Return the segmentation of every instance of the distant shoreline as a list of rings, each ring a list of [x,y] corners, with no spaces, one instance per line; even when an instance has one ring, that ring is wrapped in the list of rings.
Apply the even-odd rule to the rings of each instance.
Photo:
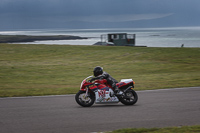
[[[0,43],[8,43],[23,42],[31,42],[38,41],[53,40],[69,40],[84,39],[89,39],[86,37],[75,36],[67,35],[61,35],[45,36],[46,35],[40,36],[24,35],[0,35]]]

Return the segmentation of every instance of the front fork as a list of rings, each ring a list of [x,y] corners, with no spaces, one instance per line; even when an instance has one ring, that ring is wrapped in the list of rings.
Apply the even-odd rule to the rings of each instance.
[[[89,88],[87,87],[85,96],[88,97],[88,92]]]

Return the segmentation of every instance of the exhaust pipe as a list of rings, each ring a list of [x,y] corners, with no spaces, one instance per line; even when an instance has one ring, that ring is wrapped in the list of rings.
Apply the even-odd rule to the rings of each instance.
[[[132,88],[132,86],[130,86],[126,89],[125,89],[124,93],[125,92]]]

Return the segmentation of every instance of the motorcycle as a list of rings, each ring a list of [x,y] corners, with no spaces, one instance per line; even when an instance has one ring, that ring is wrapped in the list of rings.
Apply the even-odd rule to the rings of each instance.
[[[116,84],[118,87],[120,91],[119,94],[115,94],[113,88],[108,84],[106,79],[99,79],[92,82],[91,81],[92,78],[94,78],[94,76],[89,76],[83,80],[81,84],[80,89],[76,95],[75,94],[75,99],[77,103],[81,106],[85,107],[89,107],[93,105],[94,103],[99,104],[104,103],[102,104],[111,103],[116,103],[120,102],[124,104],[125,105],[132,105],[136,103],[138,99],[138,97],[137,93],[133,90],[135,82],[131,79],[123,79],[118,83]]]

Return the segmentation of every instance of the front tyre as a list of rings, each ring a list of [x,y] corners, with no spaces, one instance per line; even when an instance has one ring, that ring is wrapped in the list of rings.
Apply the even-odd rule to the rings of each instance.
[[[77,103],[81,106],[85,107],[89,107],[93,105],[95,100],[95,96],[88,92],[88,96],[86,96],[86,92],[84,91],[80,91],[75,95],[75,99]]]
[[[138,97],[137,93],[133,90],[129,90],[127,91],[123,94],[125,95],[120,98],[121,103],[123,103],[125,105],[132,105],[136,103],[138,99]]]

